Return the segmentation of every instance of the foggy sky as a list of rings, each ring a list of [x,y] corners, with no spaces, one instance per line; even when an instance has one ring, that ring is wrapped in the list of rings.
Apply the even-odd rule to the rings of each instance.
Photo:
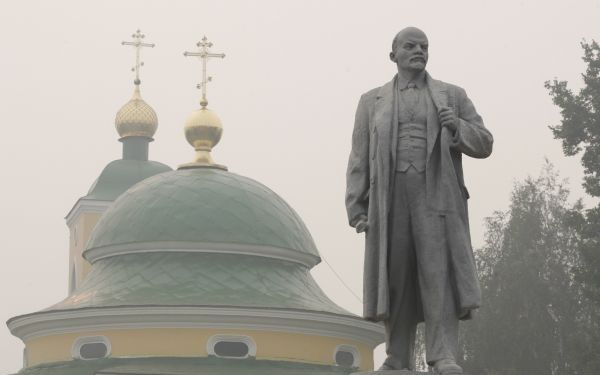
[[[558,123],[560,116],[542,84],[557,76],[579,89],[583,70],[581,39],[599,39],[600,1],[412,1],[97,1],[3,1],[0,5],[0,119],[1,123],[0,156],[2,162],[0,280],[1,299],[0,320],[46,308],[66,297],[68,276],[68,233],[64,218],[77,199],[85,193],[106,164],[122,155],[113,116],[132,95],[134,50],[120,45],[139,27],[157,47],[143,50],[142,96],[158,113],[159,128],[150,147],[150,158],[174,167],[192,160],[193,150],[182,135],[185,118],[198,107],[201,66],[197,59],[183,57],[205,34],[214,43],[213,52],[225,52],[226,59],[209,61],[209,74],[215,78],[208,88],[209,107],[222,119],[225,134],[213,153],[216,163],[228,165],[230,171],[258,180],[282,196],[303,217],[321,253],[358,295],[362,290],[363,237],[348,227],[344,206],[345,172],[356,105],[361,94],[392,79],[396,67],[387,59],[394,34],[410,24],[426,31],[431,45],[428,69],[432,77],[463,86],[495,138],[494,154],[487,160],[468,160],[464,163],[466,182],[471,194],[470,215],[474,247],[483,244],[483,218],[500,209],[506,209],[513,182],[540,171],[545,156],[569,179],[573,197],[583,197],[579,158],[565,158],[547,126]],[[323,263],[312,270],[316,280],[335,302],[357,314],[362,306]],[[0,326],[0,375],[15,372],[21,367],[22,343]]]

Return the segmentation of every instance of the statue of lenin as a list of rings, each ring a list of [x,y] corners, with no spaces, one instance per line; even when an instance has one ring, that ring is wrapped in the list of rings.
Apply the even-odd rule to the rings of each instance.
[[[479,307],[481,296],[470,239],[467,203],[469,194],[463,180],[462,157],[486,158],[491,154],[493,139],[464,90],[457,86],[433,79],[425,70],[428,59],[428,39],[421,30],[409,26],[394,37],[390,58],[397,66],[397,73],[391,81],[362,95],[357,109],[347,172],[346,206],[350,225],[358,232],[366,232],[364,284],[364,315],[365,319],[385,322],[387,359],[379,370],[414,369],[414,346],[417,323],[425,321],[426,362],[442,375],[462,374],[462,368],[456,364],[459,320],[470,318],[473,310]]]

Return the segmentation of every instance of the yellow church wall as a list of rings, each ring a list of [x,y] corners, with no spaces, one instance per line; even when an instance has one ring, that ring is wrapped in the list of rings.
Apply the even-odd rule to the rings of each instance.
[[[111,343],[111,357],[137,357],[160,356],[203,357],[208,355],[206,348],[208,339],[212,336],[218,334],[224,334],[248,336],[252,338],[256,344],[256,358],[266,360],[278,360],[330,365],[335,364],[334,354],[335,348],[339,345],[347,345],[354,346],[359,352],[361,369],[366,370],[373,368],[372,348],[365,344],[356,341],[316,335],[265,331],[216,329],[157,328],[150,329],[109,330],[52,335],[31,339],[26,342],[28,367],[43,363],[72,360],[71,352],[74,341],[81,337],[92,336],[106,336]]]
[[[79,277],[78,282],[82,282],[88,274],[91,268],[91,264],[86,260],[81,255],[85,249],[85,247],[92,232],[99,220],[102,214],[94,212],[95,213],[86,213],[82,215],[83,221],[84,219],[83,226],[82,240],[80,243],[79,259],[80,265],[80,273]]]
[[[70,249],[69,254],[70,264],[75,266],[75,270],[76,284],[79,285],[85,278],[91,269],[91,265],[81,256],[92,231],[96,225],[102,214],[97,212],[83,212],[70,227]]]

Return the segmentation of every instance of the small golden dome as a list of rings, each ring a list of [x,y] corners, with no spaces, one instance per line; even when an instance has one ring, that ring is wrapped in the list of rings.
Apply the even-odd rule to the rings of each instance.
[[[213,147],[220,141],[223,130],[221,121],[217,115],[212,111],[203,106],[203,107],[193,112],[186,121],[184,130],[186,138],[196,151],[196,155],[192,162],[181,166],[183,168],[210,166],[221,168],[225,168],[215,164],[210,153]]]
[[[117,131],[122,138],[127,137],[134,136],[152,138],[157,129],[158,123],[156,112],[141,98],[139,86],[140,85],[136,84],[132,99],[125,104],[118,112],[116,116],[115,123]]]

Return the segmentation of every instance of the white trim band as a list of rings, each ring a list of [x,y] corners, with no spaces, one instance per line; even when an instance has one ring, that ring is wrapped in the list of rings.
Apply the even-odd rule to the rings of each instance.
[[[110,257],[129,254],[148,253],[167,252],[204,253],[229,254],[258,256],[290,261],[304,265],[311,268],[318,264],[321,260],[319,256],[314,255],[296,250],[269,246],[231,243],[212,243],[177,241],[162,241],[158,242],[141,242],[97,247],[84,250],[83,257],[92,264],[98,260]]]
[[[11,333],[24,341],[43,336],[100,330],[154,328],[202,328],[275,331],[333,337],[363,342],[373,347],[385,341],[384,328],[381,324],[365,321],[361,317],[306,311],[233,307],[196,307],[174,306],[140,306],[131,307],[90,308],[86,309],[42,312],[13,318],[6,323]]]

